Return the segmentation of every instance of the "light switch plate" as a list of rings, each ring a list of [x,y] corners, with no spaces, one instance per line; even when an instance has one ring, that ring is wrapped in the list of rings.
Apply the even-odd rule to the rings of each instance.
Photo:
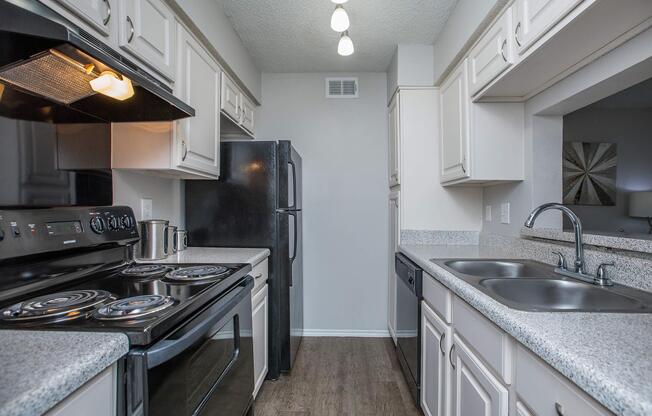
[[[141,208],[141,219],[143,220],[147,220],[152,219],[152,199],[146,198],[141,198],[140,202]]]
[[[485,221],[490,222],[492,221],[492,207],[491,205],[487,205],[485,208]]]
[[[509,224],[510,222],[510,203],[502,203],[501,206],[501,223],[505,224]]]

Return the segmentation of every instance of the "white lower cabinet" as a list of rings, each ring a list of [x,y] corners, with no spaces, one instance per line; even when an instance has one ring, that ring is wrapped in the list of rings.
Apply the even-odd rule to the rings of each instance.
[[[268,350],[269,336],[268,327],[269,323],[268,306],[268,284],[262,282],[262,284],[256,286],[252,294],[252,329],[254,360],[254,389],[253,396],[256,397],[264,381],[268,371]],[[254,271],[261,268],[260,274],[254,273],[257,282],[267,278],[267,260],[264,260],[262,266],[255,266]]]
[[[488,416],[508,416],[509,402],[508,390],[473,351],[455,334],[453,339],[454,345],[451,359],[455,364],[454,369],[455,373],[453,406],[455,416],[483,415]]]
[[[111,366],[104,370],[46,413],[45,416],[84,416],[88,415],[99,416],[117,416],[118,399],[117,364]]]
[[[421,324],[421,332],[422,336],[421,343],[421,407],[425,416],[444,416],[450,414],[451,374],[451,368],[448,364],[447,358],[450,347],[452,330],[428,305],[425,301],[422,301]]]

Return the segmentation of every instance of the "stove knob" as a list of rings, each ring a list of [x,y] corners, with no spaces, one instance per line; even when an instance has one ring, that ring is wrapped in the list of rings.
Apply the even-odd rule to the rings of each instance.
[[[112,215],[108,218],[108,228],[113,231],[119,230],[120,226],[120,223],[117,217],[116,217]]]
[[[91,218],[90,222],[90,226],[91,230],[97,234],[101,234],[105,231],[105,227],[104,220],[100,217],[96,216]]]
[[[128,229],[132,229],[134,225],[134,221],[133,218],[126,214],[121,217],[121,223],[123,228]]]

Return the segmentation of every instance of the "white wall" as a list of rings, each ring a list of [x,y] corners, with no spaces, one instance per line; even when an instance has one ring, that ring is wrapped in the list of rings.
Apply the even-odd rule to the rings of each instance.
[[[214,0],[174,0],[193,21],[215,48],[226,63],[259,102],[261,97],[261,74],[222,9],[218,1]]]
[[[382,73],[341,74],[359,77],[359,99],[326,99],[324,78],[339,74],[263,74],[263,103],[258,116],[259,139],[290,139],[303,158],[304,254],[304,307],[306,331],[359,331],[378,334],[386,334],[388,216],[387,161],[388,146],[386,104],[386,75]]]
[[[459,0],[451,15],[434,43],[433,81],[438,84],[438,80],[462,50],[468,47],[497,13],[507,2],[507,0]]]
[[[152,218],[169,220],[171,225],[186,226],[183,211],[183,189],[181,180],[161,177],[123,170],[113,170],[113,195],[115,205],[126,205],[132,207],[137,220],[141,220],[140,198],[147,198],[152,199]]]
[[[483,221],[483,231],[512,235],[518,235],[525,219],[533,208],[545,202],[560,202],[562,198],[561,159],[561,151],[563,136],[563,116],[640,82],[652,76],[652,29],[649,29],[527,101],[525,105],[525,179],[522,183],[504,185],[485,188],[483,193],[484,205],[493,205],[494,218],[492,222]],[[546,213],[537,220],[537,227],[562,228],[561,213]],[[498,219],[501,202],[509,202],[511,206],[511,224],[501,224]]]

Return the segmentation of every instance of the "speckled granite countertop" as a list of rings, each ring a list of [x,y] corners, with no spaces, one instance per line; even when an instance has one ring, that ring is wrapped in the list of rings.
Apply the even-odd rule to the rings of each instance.
[[[609,409],[619,415],[652,415],[652,314],[578,313],[560,313],[527,312],[511,309],[494,300],[429,260],[433,258],[518,258],[523,256],[506,247],[475,245],[461,246],[439,245],[402,245],[399,250],[492,321]]]
[[[265,248],[231,248],[197,247],[188,247],[187,249],[170,256],[165,259],[156,261],[142,261],[149,263],[248,263],[253,266],[260,262],[270,255],[270,250]]]
[[[0,416],[20,416],[41,415],[127,353],[129,345],[126,335],[117,333],[66,332],[52,331],[29,331],[1,330],[0,335],[0,383],[3,387],[0,391]]]

